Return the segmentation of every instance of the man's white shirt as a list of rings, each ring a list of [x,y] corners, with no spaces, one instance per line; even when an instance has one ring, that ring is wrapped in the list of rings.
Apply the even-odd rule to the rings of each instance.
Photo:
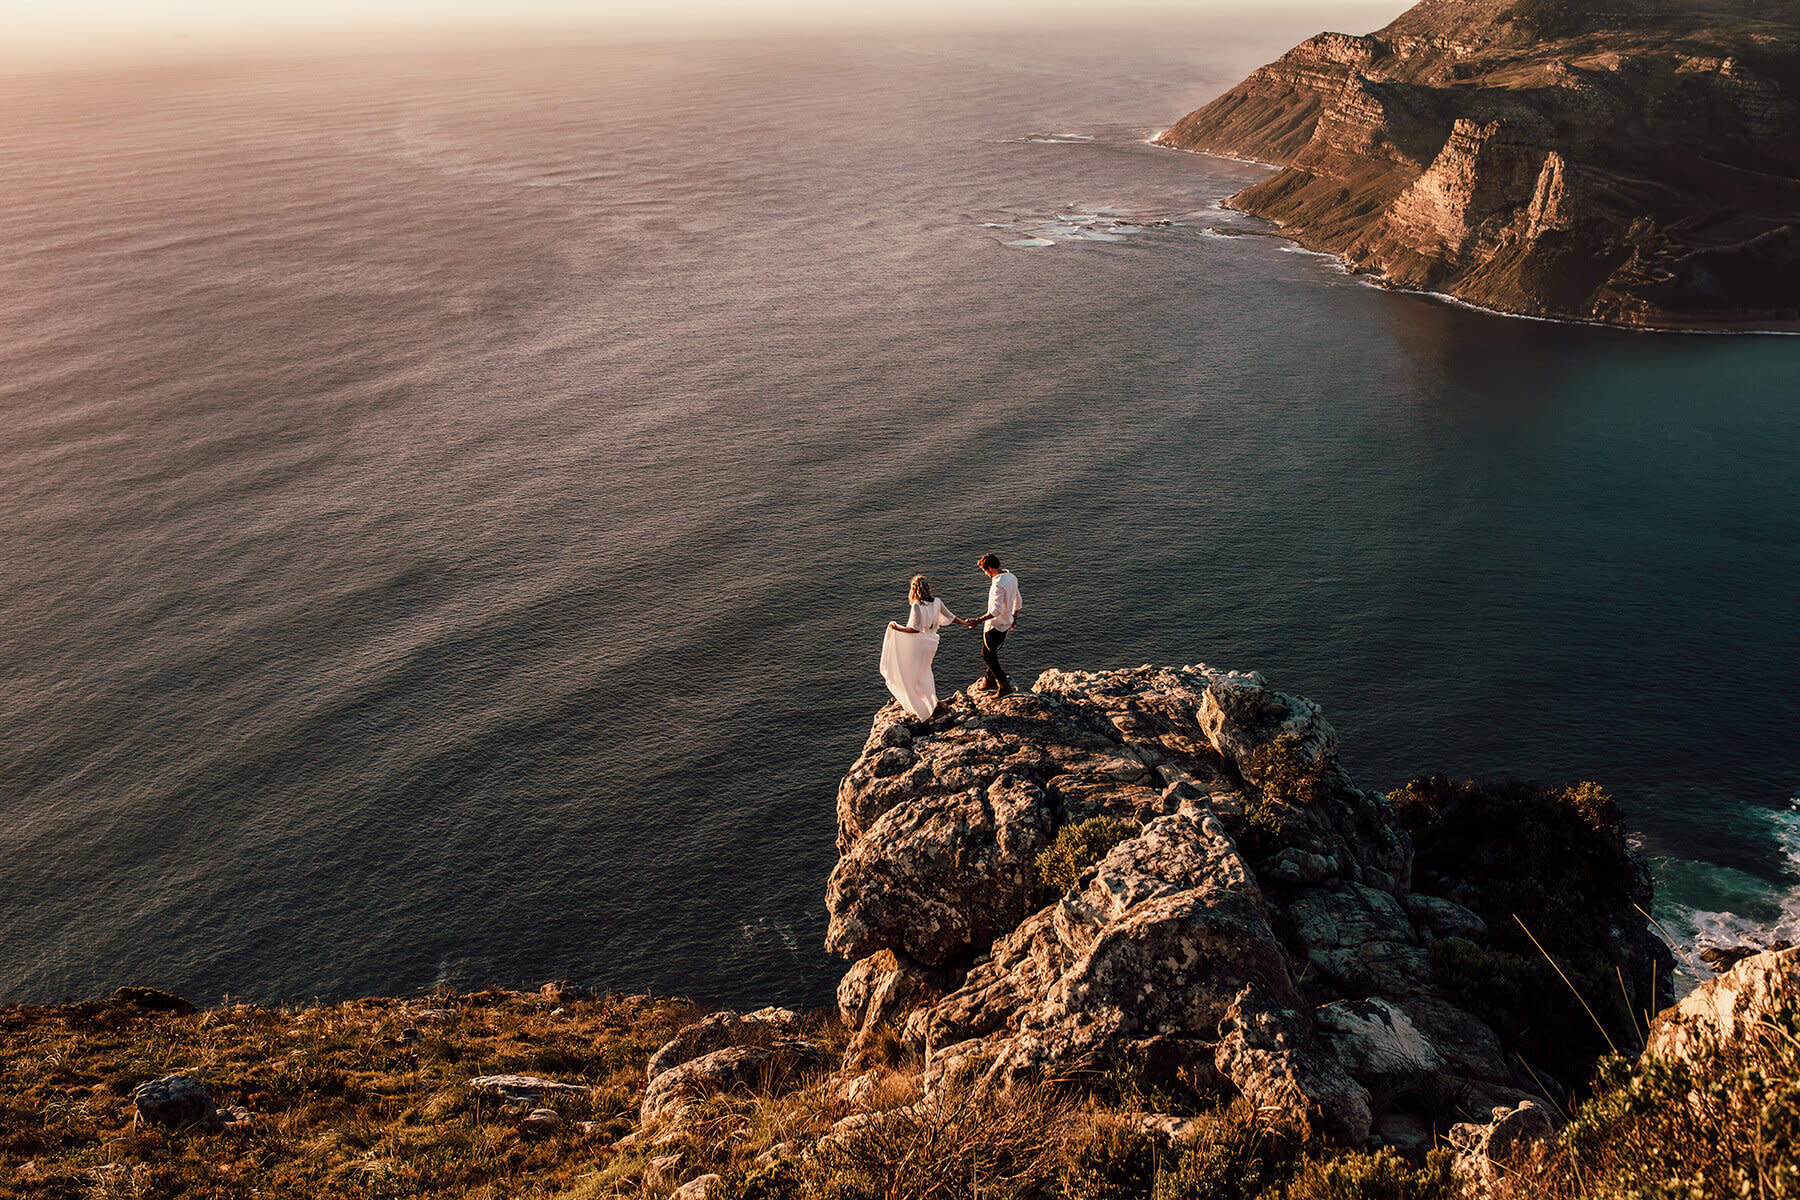
[[[1006,632],[1012,629],[1017,615],[1021,608],[1021,599],[1017,578],[1009,571],[1004,571],[992,579],[986,610],[992,615],[983,628],[990,631]]]

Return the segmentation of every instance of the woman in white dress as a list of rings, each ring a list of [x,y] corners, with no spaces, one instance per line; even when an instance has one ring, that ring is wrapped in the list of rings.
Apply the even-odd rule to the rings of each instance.
[[[944,623],[961,623],[941,601],[933,598],[927,578],[917,574],[911,580],[909,596],[911,607],[907,625],[889,622],[885,635],[880,662],[881,673],[896,701],[915,719],[928,719],[936,709],[938,701],[931,666],[939,641],[938,628]]]

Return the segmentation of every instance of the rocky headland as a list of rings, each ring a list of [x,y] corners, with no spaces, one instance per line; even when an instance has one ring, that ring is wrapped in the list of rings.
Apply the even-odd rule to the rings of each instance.
[[[1800,7],[1785,0],[1426,0],[1366,37],[1322,32],[1159,135],[1161,145],[1261,161],[1281,169],[1229,199],[1230,206],[1275,222],[1284,235],[1394,286],[1444,293],[1477,305],[1511,313],[1649,327],[1790,325],[1800,318]]]
[[[893,1200],[971,1196],[1268,1200],[1447,1200],[1644,1195],[1800,1196],[1800,950],[1745,948],[1678,1004],[1668,1004],[1669,952],[1647,927],[1649,882],[1603,789],[1417,780],[1384,794],[1359,788],[1339,764],[1337,736],[1317,706],[1246,674],[1196,667],[1044,673],[1030,691],[994,700],[955,694],[925,723],[884,708],[836,795],[840,859],[827,885],[828,947],[849,960],[833,1011],[708,1011],[681,1000],[588,994],[557,984],[294,1007],[237,1004],[204,1010],[152,988],[121,988],[104,1002],[0,1010],[0,1197],[177,1196],[674,1197],[678,1200]]]
[[[842,1016],[857,1032],[851,1054],[889,1027],[923,1060],[927,1077],[960,1070],[1000,1083],[1030,1077],[1099,1079],[1112,1073],[1292,1110],[1347,1145],[1427,1146],[1452,1123],[1527,1104],[1546,1105],[1580,1084],[1607,1043],[1627,1046],[1668,997],[1669,952],[1648,926],[1649,876],[1624,844],[1618,811],[1596,787],[1505,795],[1427,778],[1392,796],[1359,789],[1338,763],[1337,735],[1314,703],[1271,689],[1260,676],[1198,667],[1044,673],[1031,692],[980,704],[959,693],[927,724],[885,708],[838,793],[839,862],[828,883],[829,950],[855,961],[838,992]],[[1093,844],[1077,875],[1051,883],[1047,871],[1070,840]],[[1593,986],[1601,1012],[1590,1018],[1554,970]]]

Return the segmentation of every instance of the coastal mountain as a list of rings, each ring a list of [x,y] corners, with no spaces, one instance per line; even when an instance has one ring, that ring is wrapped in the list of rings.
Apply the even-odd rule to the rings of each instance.
[[[896,704],[883,709],[838,793],[839,860],[827,886],[828,950],[854,962],[837,993],[856,1059],[896,1035],[934,1076],[996,1080],[1125,1076],[1292,1112],[1345,1143],[1425,1147],[1449,1123],[1561,1099],[1609,1045],[1630,1045],[1643,1015],[1666,1004],[1669,953],[1648,927],[1649,876],[1625,842],[1618,808],[1593,784],[1551,792],[1420,779],[1389,795],[1358,789],[1337,762],[1337,735],[1314,703],[1270,689],[1261,676],[1196,667],[1045,673],[1030,691],[990,702],[955,694],[929,722],[910,722]],[[1567,990],[1573,985],[1600,999],[1592,1015]]]
[[[1322,32],[1161,134],[1162,146],[1263,161],[1281,170],[1229,199],[1229,206],[1275,222],[1286,236],[1395,286],[1433,291],[1506,312],[1650,327],[1768,324],[1800,320],[1800,4],[1792,0],[1426,0],[1367,37]]]

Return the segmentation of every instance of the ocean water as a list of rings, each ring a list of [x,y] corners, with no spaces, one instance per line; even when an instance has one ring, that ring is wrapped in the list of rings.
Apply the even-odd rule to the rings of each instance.
[[[1148,147],[1149,136],[1317,27],[1294,16],[1285,27],[1141,26],[275,58],[0,78],[0,1001],[35,1002],[153,984],[196,998],[298,999],[551,980],[743,1003],[825,1003],[843,966],[821,953],[836,787],[885,695],[875,669],[882,630],[920,570],[957,611],[983,603],[975,556],[994,549],[1019,573],[1030,619],[1006,649],[1013,673],[1168,662],[1251,669],[1326,706],[1358,782],[1379,789],[1423,771],[1605,782],[1660,871],[1659,914],[1680,942],[1800,931],[1795,595],[1800,594],[1800,338],[1652,335],[1506,319],[1372,288],[1217,206],[1262,169]],[[950,687],[978,677],[974,636],[947,632],[938,664]]]

